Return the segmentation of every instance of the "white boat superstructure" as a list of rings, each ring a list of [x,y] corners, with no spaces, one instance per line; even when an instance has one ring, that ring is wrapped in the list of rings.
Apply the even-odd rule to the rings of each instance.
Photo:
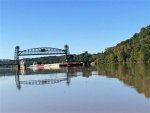
[[[29,68],[34,69],[38,69],[40,65],[40,69],[47,69],[45,70],[52,69],[60,69],[60,67],[61,63],[49,64],[45,64],[41,65],[34,62],[33,65],[30,65]]]
[[[60,69],[60,64],[58,63],[54,64],[46,64],[44,65],[44,69]]]

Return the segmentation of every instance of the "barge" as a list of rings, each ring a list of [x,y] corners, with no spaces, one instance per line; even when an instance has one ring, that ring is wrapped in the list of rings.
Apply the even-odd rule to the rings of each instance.
[[[48,64],[37,64],[33,63],[35,64],[29,66],[29,68],[33,68],[42,69],[58,69],[62,67],[76,67],[83,66],[83,63],[81,62],[64,62],[66,63],[62,63]]]

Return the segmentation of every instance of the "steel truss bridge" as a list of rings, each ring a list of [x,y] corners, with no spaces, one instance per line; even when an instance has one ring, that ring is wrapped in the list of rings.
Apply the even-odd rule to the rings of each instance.
[[[0,60],[0,65],[19,65],[19,56],[23,56],[36,55],[52,55],[65,54],[66,56],[66,61],[68,61],[68,57],[67,56],[69,53],[69,47],[70,46],[66,45],[65,44],[64,49],[53,48],[49,47],[45,47],[33,48],[21,51],[19,46],[16,46],[15,49],[14,60]]]

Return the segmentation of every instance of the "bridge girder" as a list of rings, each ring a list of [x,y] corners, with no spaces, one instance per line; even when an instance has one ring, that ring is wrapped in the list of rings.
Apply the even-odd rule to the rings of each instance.
[[[48,55],[61,54],[67,54],[67,51],[65,50],[55,48],[47,47],[42,47],[38,48],[34,48],[21,51],[20,50],[18,55],[21,56],[34,55]]]

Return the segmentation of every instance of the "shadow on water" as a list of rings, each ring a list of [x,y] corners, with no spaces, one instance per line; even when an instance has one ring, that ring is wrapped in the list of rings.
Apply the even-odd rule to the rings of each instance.
[[[96,67],[99,75],[101,75],[105,76],[109,78],[116,78],[123,82],[126,85],[134,88],[139,93],[140,93],[144,94],[146,98],[150,98],[150,65],[146,64],[111,64],[107,65],[100,65]]]

